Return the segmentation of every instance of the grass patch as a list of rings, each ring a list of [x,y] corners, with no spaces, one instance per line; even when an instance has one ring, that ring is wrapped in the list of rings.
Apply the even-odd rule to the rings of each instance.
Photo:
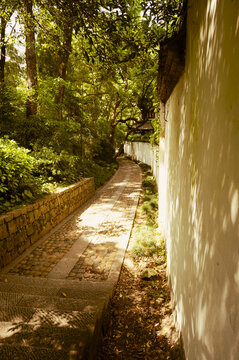
[[[140,225],[142,226],[138,226],[135,228],[134,239],[134,244],[131,249],[132,255],[135,259],[135,257],[146,256],[153,256],[157,251],[156,235],[155,237],[156,230],[154,227],[147,225]]]
[[[146,257],[153,257],[157,264],[157,259],[160,259],[159,264],[166,262],[166,257],[165,240],[155,227],[145,224],[143,225],[139,225],[135,227],[134,232],[134,242],[131,248],[131,254],[133,258]]]
[[[157,192],[155,179],[152,172],[151,168],[147,165],[140,162],[137,162],[143,170],[142,193],[140,202],[141,202],[139,209],[141,216],[144,221],[144,225],[135,225],[133,234],[134,242],[131,249],[131,253],[134,258],[145,256],[148,257],[152,257],[160,255],[165,255],[164,243],[160,234],[159,235],[157,230],[158,226],[158,196]]]

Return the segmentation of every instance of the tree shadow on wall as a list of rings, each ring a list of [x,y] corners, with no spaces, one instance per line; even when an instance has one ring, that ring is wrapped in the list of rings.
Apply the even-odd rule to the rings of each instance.
[[[183,93],[182,100],[172,111],[168,131],[170,141],[168,163],[168,202],[169,254],[170,272],[175,305],[178,315],[177,320],[182,329],[187,359],[225,360],[237,359],[239,351],[239,216],[239,155],[238,146],[239,142],[238,99],[239,89],[238,85],[239,31],[239,8],[236,2],[202,0],[199,5],[189,2],[188,17],[191,31],[188,35],[187,45],[186,70],[173,96]],[[198,38],[198,43],[193,37]]]

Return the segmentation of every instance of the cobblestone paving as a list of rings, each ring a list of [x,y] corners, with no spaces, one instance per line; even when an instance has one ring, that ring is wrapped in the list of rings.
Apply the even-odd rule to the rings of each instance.
[[[84,279],[97,280],[107,280],[109,273],[117,252],[118,246],[120,246],[120,240],[124,232],[127,228],[124,224],[128,217],[134,198],[133,199],[134,191],[134,180],[137,180],[136,171],[132,171],[128,183],[123,192],[113,207],[111,213],[111,217],[101,225],[101,228],[98,232],[96,237],[92,241],[82,255],[68,276],[69,279],[80,280]]]
[[[75,280],[89,279],[90,280],[106,280],[108,277],[117,250],[116,246],[114,242],[109,242],[102,244],[96,244],[90,243],[83,255],[79,259],[74,267],[68,276],[68,279]]]
[[[68,274],[67,279],[72,280],[106,280],[108,276],[118,250],[120,246],[121,237],[126,229],[127,218],[134,200],[134,191],[140,179],[139,171],[137,166],[131,162],[123,160],[118,171],[107,185],[99,191],[95,197],[88,203],[88,207],[84,212],[80,209],[56,231],[37,246],[8,272],[10,274],[37,277],[46,277],[72,247],[76,241],[79,241],[81,235],[88,232],[89,244],[82,253],[78,257],[73,267]]]
[[[82,233],[82,229],[75,223],[74,231],[72,228],[72,223],[77,220],[77,215],[70,221],[65,224],[58,230],[35,249],[16,266],[8,272],[11,274],[27,276],[46,277],[47,275],[72,246],[76,240],[78,236]]]

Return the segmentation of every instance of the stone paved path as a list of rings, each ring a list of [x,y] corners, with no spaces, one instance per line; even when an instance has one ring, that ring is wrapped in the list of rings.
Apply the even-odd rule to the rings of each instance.
[[[107,307],[118,278],[131,231],[139,196],[141,185],[141,172],[139,167],[131,161],[120,158],[120,166],[117,172],[105,186],[96,192],[95,196],[13,262],[1,271],[0,276],[0,360],[94,359],[96,348],[107,320]]]

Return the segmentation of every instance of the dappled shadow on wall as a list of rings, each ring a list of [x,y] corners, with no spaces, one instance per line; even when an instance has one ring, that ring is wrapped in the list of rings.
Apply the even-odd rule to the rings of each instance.
[[[169,160],[168,207],[170,242],[169,257],[171,279],[178,316],[177,320],[182,327],[187,359],[205,359],[209,360],[220,359],[237,359],[239,352],[239,184],[239,145],[238,94],[239,22],[239,8],[236,2],[216,1],[201,1],[201,5],[192,5],[188,16],[195,16],[191,21],[192,33],[188,35],[189,48],[186,63],[186,73],[178,91],[184,90],[182,102],[172,112],[169,127],[170,148]],[[189,39],[196,32],[200,42]],[[197,6],[196,18],[192,7]]]

